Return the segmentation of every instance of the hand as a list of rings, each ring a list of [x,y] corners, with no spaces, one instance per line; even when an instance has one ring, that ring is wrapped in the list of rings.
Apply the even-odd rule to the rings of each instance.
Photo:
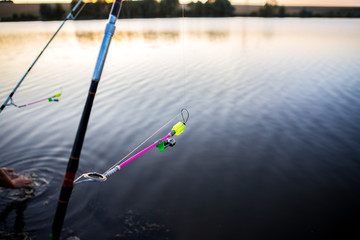
[[[10,179],[14,179],[20,177],[20,175],[15,173],[14,170],[15,169],[9,168],[2,168],[4,172],[8,175]]]
[[[30,187],[32,182],[33,181],[20,175],[14,172],[14,169],[2,168],[0,168],[0,186],[2,186],[10,188],[19,188]]]
[[[12,179],[12,180],[14,187],[15,188],[19,188],[30,187],[32,182],[33,181],[29,179],[21,176],[16,177],[18,178]]]

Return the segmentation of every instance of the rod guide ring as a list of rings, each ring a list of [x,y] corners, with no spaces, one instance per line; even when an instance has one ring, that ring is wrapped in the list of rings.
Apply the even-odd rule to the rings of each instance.
[[[96,181],[103,182],[107,180],[107,177],[102,174],[95,172],[91,172],[83,174],[83,177],[87,179],[92,179],[90,180]]]

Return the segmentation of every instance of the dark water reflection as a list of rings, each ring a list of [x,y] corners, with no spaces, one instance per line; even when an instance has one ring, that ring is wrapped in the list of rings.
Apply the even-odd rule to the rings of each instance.
[[[230,18],[226,19],[181,19],[119,20],[92,112],[79,167],[79,173],[92,171],[103,172],[119,160],[185,106],[191,114],[187,130],[177,138],[177,146],[162,153],[152,151],[128,165],[103,184],[85,184],[76,186],[70,202],[64,227],[63,237],[77,236],[83,239],[316,239],[359,237],[360,197],[360,37],[360,20],[326,19],[261,19]],[[23,213],[24,226],[22,231],[37,239],[45,239],[49,232],[63,176],[89,85],[106,21],[80,21],[69,23],[47,51],[16,94],[14,100],[20,103],[41,98],[61,88],[63,95],[59,103],[38,105],[22,109],[7,108],[0,116],[0,159],[2,166],[13,167],[21,173],[35,173],[38,178],[47,180],[35,188],[34,196],[27,200]],[[0,75],[0,93],[2,101],[23,74],[58,23],[0,23]],[[12,225],[16,220],[13,199],[7,199],[8,193],[1,190],[0,211]],[[158,134],[155,139],[167,133],[167,129]],[[28,34],[40,36],[32,41]]]
[[[24,200],[22,201],[14,201],[7,205],[5,209],[4,208],[0,214],[0,219],[2,226],[1,230],[2,229],[3,229],[7,232],[0,232],[0,235],[2,239],[9,239],[13,238],[18,239],[26,239],[26,238],[29,234],[23,231],[24,229],[25,224],[24,219],[24,212],[27,206],[27,201],[29,200]],[[9,216],[13,210],[14,211],[16,212],[15,221],[13,227],[8,226],[7,219],[12,219]]]

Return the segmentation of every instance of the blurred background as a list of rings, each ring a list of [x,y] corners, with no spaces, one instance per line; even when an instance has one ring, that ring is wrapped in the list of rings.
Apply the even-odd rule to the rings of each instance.
[[[129,0],[123,2],[120,18],[152,18],[175,17],[182,17],[183,13],[186,17],[228,17],[232,16],[255,17],[356,17],[360,17],[360,1],[356,0],[330,0],[326,1],[318,0],[231,0],[210,0],[206,1],[176,0]],[[78,1],[66,0],[1,0],[0,21],[22,21],[45,20],[62,20],[70,11]],[[107,19],[112,2],[111,0],[85,0],[82,2],[87,3],[87,7],[82,10],[77,19]]]

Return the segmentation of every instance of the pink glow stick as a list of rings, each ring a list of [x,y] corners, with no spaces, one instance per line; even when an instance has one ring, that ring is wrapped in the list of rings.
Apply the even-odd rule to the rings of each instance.
[[[26,104],[27,105],[31,105],[44,101],[48,100],[48,98],[44,98],[46,99],[43,99],[36,101]]]
[[[130,158],[119,165],[119,168],[121,168],[128,163],[136,158],[149,150],[154,147],[162,141],[166,140],[168,138],[172,136],[169,133],[168,135],[160,140],[159,140],[153,144],[146,148],[141,151]]]

